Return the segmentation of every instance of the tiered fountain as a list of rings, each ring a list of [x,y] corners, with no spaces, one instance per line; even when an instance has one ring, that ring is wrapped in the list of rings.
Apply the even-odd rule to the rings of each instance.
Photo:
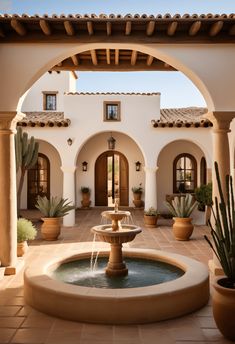
[[[111,249],[103,249],[99,254],[98,262],[105,258],[109,257],[106,273],[101,269],[95,275],[104,275],[107,285],[101,286],[95,279],[90,285],[94,272],[89,270],[91,253],[89,250],[81,250],[84,246],[78,244],[79,253],[72,255],[68,253],[62,253],[59,249],[57,257],[42,255],[40,261],[32,262],[25,271],[24,282],[24,291],[25,299],[28,304],[42,312],[65,319],[83,322],[110,324],[133,324],[146,323],[173,318],[195,311],[207,303],[209,296],[209,284],[208,269],[199,262],[183,256],[151,249],[122,249],[122,244],[133,240],[137,234],[141,232],[141,228],[133,225],[120,223],[130,212],[120,211],[116,208],[112,211],[102,212],[103,217],[110,219],[113,223],[93,227],[92,231],[102,240],[110,244]],[[168,271],[173,269],[180,270],[180,275],[168,278]],[[133,285],[129,283],[131,275],[142,277]],[[86,275],[85,283],[79,284],[77,280],[79,274]],[[57,278],[58,269],[67,275],[68,279]],[[117,280],[122,282],[128,280],[128,286],[121,284],[115,285]],[[168,266],[159,269],[155,269],[155,265],[162,265]],[[128,262],[129,272],[123,259],[123,255]],[[85,260],[88,267],[83,270],[82,264]],[[161,282],[151,279],[160,276]],[[131,267],[134,260],[135,268]],[[76,285],[72,284],[74,280]]]
[[[135,236],[141,232],[141,228],[134,225],[126,225],[122,226],[121,221],[126,217],[130,216],[130,212],[126,211],[119,211],[117,202],[115,202],[115,206],[114,211],[106,211],[102,212],[102,216],[112,221],[112,225],[106,225],[94,226],[91,231],[96,234],[100,240],[106,242],[110,243],[110,251],[108,264],[105,271],[107,275],[112,276],[122,276],[128,274],[128,269],[123,259],[122,250],[122,244],[134,240]]]

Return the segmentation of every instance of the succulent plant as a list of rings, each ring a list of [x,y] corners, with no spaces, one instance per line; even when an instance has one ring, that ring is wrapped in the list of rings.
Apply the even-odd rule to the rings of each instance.
[[[37,232],[35,227],[33,226],[32,222],[24,218],[21,218],[17,220],[17,241],[18,243],[29,240],[33,240],[36,236]]]
[[[135,193],[142,193],[143,191],[142,183],[140,183],[138,187],[132,187],[132,192]]]
[[[149,216],[157,216],[158,214],[157,209],[153,208],[155,207],[150,207],[149,209],[144,211],[144,215]]]
[[[172,201],[172,203],[171,203],[167,201],[163,203],[167,206],[167,207],[171,213],[174,217],[187,218],[191,215],[192,212],[198,204],[197,201],[193,201],[193,196],[190,194],[186,194],[186,196],[176,197]]]
[[[233,184],[232,177],[228,175],[226,177],[226,194],[224,195],[222,190],[221,183],[218,166],[218,162],[215,162],[215,169],[217,182],[219,193],[219,199],[215,196],[215,211],[212,207],[212,212],[214,220],[213,226],[210,220],[208,222],[211,230],[212,242],[205,234],[205,238],[215,254],[219,261],[223,269],[225,274],[228,278],[233,288],[235,288],[235,210],[234,199]]]
[[[53,197],[50,198],[52,199],[48,199],[45,195],[44,197],[38,196],[37,201],[36,208],[40,210],[44,217],[50,217],[48,218],[57,217],[62,217],[68,214],[69,211],[76,208],[73,206],[69,204],[72,202],[67,202],[68,200],[63,198]]]

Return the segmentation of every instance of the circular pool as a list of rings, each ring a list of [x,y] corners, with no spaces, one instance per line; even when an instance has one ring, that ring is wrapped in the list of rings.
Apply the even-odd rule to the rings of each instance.
[[[145,249],[129,249],[123,251],[124,258],[132,258],[144,260],[159,261],[176,267],[183,271],[182,276],[176,279],[162,283],[147,286],[126,288],[100,288],[88,286],[80,286],[66,283],[57,280],[52,277],[54,271],[63,264],[89,258],[92,252],[84,252],[71,256],[67,255],[61,258],[53,258],[49,256],[44,256],[41,261],[33,262],[25,271],[24,295],[27,303],[38,310],[57,317],[70,320],[84,322],[110,324],[130,324],[147,323],[177,317],[194,311],[202,307],[208,302],[209,294],[209,279],[207,267],[203,264],[187,257],[155,250]],[[100,257],[108,257],[109,249],[100,251]]]

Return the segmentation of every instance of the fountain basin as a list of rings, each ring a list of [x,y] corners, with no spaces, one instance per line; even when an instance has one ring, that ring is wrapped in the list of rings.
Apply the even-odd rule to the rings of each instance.
[[[44,256],[40,262],[32,262],[30,266],[26,268],[24,276],[24,288],[25,302],[40,311],[54,316],[69,320],[84,322],[106,324],[131,324],[148,323],[177,317],[194,311],[202,307],[208,302],[209,296],[209,282],[208,269],[204,264],[189,258],[180,255],[147,249],[129,249],[123,251],[124,257],[133,257],[145,259],[158,260],[177,266],[185,271],[184,275],[176,280],[152,286],[127,289],[105,289],[90,287],[82,287],[63,283],[53,279],[50,275],[51,271],[64,262],[87,258],[90,257],[91,252],[82,252],[72,256],[66,255],[62,257],[53,258],[49,256]],[[101,251],[100,255],[108,257],[109,249]]]
[[[108,225],[103,225],[95,226],[91,229],[93,233],[97,234],[101,241],[107,242],[111,244],[120,244],[132,241],[138,233],[139,234],[142,230],[141,228],[134,225],[129,225],[125,224],[124,226],[120,228],[116,231],[113,231],[111,226],[107,224]]]

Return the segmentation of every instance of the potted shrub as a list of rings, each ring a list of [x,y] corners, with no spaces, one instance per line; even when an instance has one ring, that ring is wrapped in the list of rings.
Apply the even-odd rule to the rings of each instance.
[[[165,204],[170,211],[173,216],[174,223],[173,226],[173,233],[176,239],[177,240],[184,241],[189,240],[192,234],[194,226],[193,226],[192,222],[192,218],[189,217],[197,205],[197,201],[193,201],[193,197],[191,194],[187,194],[184,196],[178,197],[178,196],[173,199],[171,203],[169,202],[165,202]]]
[[[49,200],[45,195],[44,197],[38,196],[36,208],[40,210],[44,217],[42,217],[43,223],[41,229],[42,238],[46,240],[56,240],[60,234],[61,230],[61,218],[68,214],[69,211],[76,208],[69,204],[72,202],[66,202],[69,200],[62,198],[53,197]]]
[[[209,183],[205,185],[202,185],[199,187],[195,189],[195,198],[198,202],[198,210],[201,211],[205,211],[205,222],[207,225],[209,218],[210,220],[211,212],[211,207],[213,203],[212,198],[212,183]]]
[[[24,218],[21,218],[17,220],[17,256],[19,257],[23,256],[26,252],[28,248],[27,240],[33,240],[36,236],[37,232],[35,227],[33,226],[32,222]]]
[[[226,276],[220,276],[215,279],[213,283],[214,291],[212,295],[212,305],[214,318],[218,328],[225,337],[235,342],[235,212],[234,197],[232,177],[226,176],[226,195],[223,195],[218,168],[218,165],[215,161],[215,169],[219,193],[219,199],[215,196],[215,209],[212,209],[212,212],[214,220],[214,225],[209,220],[209,225],[211,229],[211,233],[212,241],[206,235],[205,238],[209,244],[220,263],[225,275]]]
[[[133,197],[134,197],[133,202],[135,206],[136,207],[138,208],[142,206],[143,205],[143,201],[141,199],[143,191],[142,184],[141,182],[138,187],[132,187]]]
[[[83,186],[82,188],[81,186],[82,199],[81,203],[83,208],[89,208],[91,203],[90,198],[90,188],[88,187]]]
[[[144,211],[144,222],[146,227],[153,228],[157,226],[157,222],[158,214],[157,210],[153,207],[148,208],[150,209]]]

